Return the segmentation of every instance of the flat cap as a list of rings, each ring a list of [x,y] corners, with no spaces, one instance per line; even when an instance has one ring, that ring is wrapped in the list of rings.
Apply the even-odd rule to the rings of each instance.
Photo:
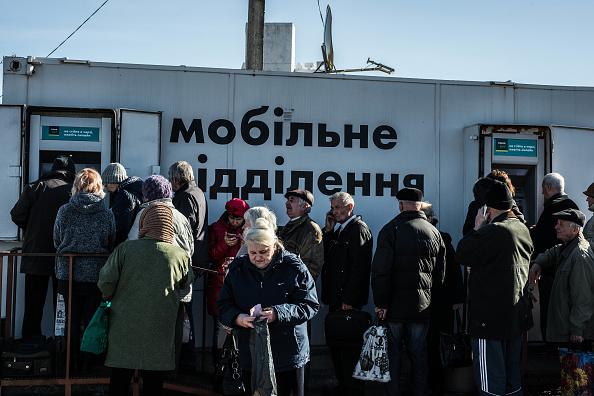
[[[310,205],[313,206],[314,201],[314,197],[312,193],[310,191],[302,189],[298,189],[289,191],[285,194],[285,198],[289,198],[290,196],[294,196],[302,199]]]
[[[584,226],[585,222],[585,215],[581,211],[574,209],[567,209],[562,211],[554,213],[552,216],[553,218],[558,219],[569,221],[574,223],[582,227]]]
[[[594,183],[592,183],[588,188],[587,190],[583,192],[585,195],[590,197],[594,198]]]
[[[423,201],[423,192],[417,188],[405,187],[397,192],[396,197],[399,201],[410,201],[419,202]]]

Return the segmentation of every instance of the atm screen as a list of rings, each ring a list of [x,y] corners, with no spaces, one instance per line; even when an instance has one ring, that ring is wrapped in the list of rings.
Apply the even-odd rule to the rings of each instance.
[[[39,175],[42,175],[50,171],[55,158],[60,155],[67,155],[71,156],[75,164],[75,167],[77,172],[84,168],[92,168],[101,173],[101,154],[98,152],[52,151],[40,151],[40,164]]]

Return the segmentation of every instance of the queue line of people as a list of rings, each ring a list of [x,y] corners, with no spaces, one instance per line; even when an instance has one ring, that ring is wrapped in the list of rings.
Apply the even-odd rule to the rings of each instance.
[[[310,320],[320,310],[314,281],[321,273],[322,301],[330,310],[361,310],[368,302],[370,286],[377,317],[388,322],[390,330],[390,369],[393,379],[387,388],[389,394],[401,394],[399,379],[403,343],[412,359],[413,394],[427,395],[428,375],[438,385],[441,373],[435,342],[440,331],[451,331],[454,313],[466,299],[459,264],[471,269],[469,279],[469,327],[475,359],[476,381],[482,394],[521,393],[520,358],[522,332],[526,332],[531,312],[526,289],[531,260],[536,262],[530,271],[531,281],[541,280],[541,311],[555,314],[543,322],[543,339],[559,342],[582,342],[590,337],[588,322],[594,309],[594,298],[586,291],[594,282],[594,255],[581,229],[585,226],[589,233],[594,227],[563,192],[563,178],[557,174],[546,175],[542,184],[546,210],[530,231],[513,196],[513,186],[506,172],[495,170],[475,184],[462,239],[455,253],[448,234],[436,230],[437,219],[419,189],[405,188],[397,192],[400,214],[381,229],[374,254],[372,233],[355,210],[355,200],[346,192],[331,195],[323,229],[308,216],[315,201],[312,193],[303,189],[286,192],[287,225],[277,230],[276,215],[264,206],[251,207],[238,197],[228,201],[219,220],[207,228],[207,207],[203,192],[195,185],[191,165],[181,160],[169,167],[169,180],[156,174],[144,180],[128,176],[122,164],[111,163],[101,175],[88,167],[75,174],[70,157],[56,157],[50,174],[27,186],[11,213],[14,222],[25,230],[24,252],[52,252],[40,240],[50,236],[58,253],[111,253],[109,259],[97,257],[77,258],[74,264],[72,338],[76,340],[102,298],[114,300],[113,316],[106,365],[113,367],[111,394],[124,394],[132,369],[141,369],[151,385],[144,394],[160,394],[164,371],[174,369],[178,360],[184,309],[192,324],[191,285],[195,275],[190,266],[203,266],[210,260],[216,273],[207,279],[208,310],[222,334],[236,329],[243,369],[250,371],[249,332],[256,319],[270,322],[270,338],[280,394],[304,395],[309,357]],[[66,296],[65,260],[59,257],[52,272],[53,262],[24,260],[21,269],[26,275],[23,337],[41,334],[41,314],[31,305],[43,306],[45,295],[39,296],[55,271],[58,291]],[[361,347],[330,348],[340,393],[361,394],[364,385],[350,377]],[[547,304],[543,272],[552,267],[576,272],[562,274],[572,282],[581,281],[580,299],[575,301],[561,285],[567,283],[553,271],[551,306]],[[594,207],[594,184],[585,191],[591,211]],[[165,339],[153,354],[141,347]],[[552,307],[569,298],[567,313]],[[570,329],[559,329],[556,322],[563,316]],[[103,187],[110,193],[110,209],[105,205]],[[433,386],[432,394],[440,394],[439,386]],[[74,362],[79,353],[74,347]]]

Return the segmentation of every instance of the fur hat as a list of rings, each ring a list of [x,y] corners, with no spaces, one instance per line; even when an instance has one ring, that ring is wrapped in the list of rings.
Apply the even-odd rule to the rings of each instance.
[[[101,175],[102,180],[104,184],[119,184],[128,178],[127,173],[123,165],[119,163],[110,163],[104,170]]]
[[[171,183],[164,177],[160,175],[152,175],[145,179],[142,185],[142,192],[145,202],[153,201],[157,199],[170,198],[173,196]]]
[[[505,183],[499,181],[493,180],[491,186],[487,192],[485,196],[485,204],[489,207],[500,210],[508,210],[512,208],[513,204],[513,198],[509,189]]]
[[[396,197],[399,201],[408,201],[419,202],[423,201],[423,194],[421,190],[420,190],[416,188],[406,187],[397,192]]]
[[[60,155],[54,159],[51,170],[52,172],[59,171],[66,171],[74,174],[76,173],[74,161],[72,160],[71,156],[64,155]]]

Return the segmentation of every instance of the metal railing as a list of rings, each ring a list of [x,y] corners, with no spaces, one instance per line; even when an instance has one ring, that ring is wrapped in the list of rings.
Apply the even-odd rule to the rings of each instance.
[[[32,378],[0,378],[0,395],[3,387],[50,386],[55,385],[64,386],[64,396],[72,396],[72,385],[102,385],[109,384],[110,380],[108,377],[72,377],[70,372],[71,330],[73,270],[74,258],[79,257],[106,257],[110,255],[103,253],[99,254],[83,253],[66,253],[62,254],[50,253],[21,253],[18,248],[11,251],[0,251],[0,303],[2,296],[6,296],[6,316],[4,330],[5,340],[14,339],[17,292],[17,257],[68,257],[68,291],[66,323],[66,360],[64,377]],[[218,394],[209,390],[165,381],[164,389],[193,395],[212,396],[218,396]],[[140,386],[138,372],[135,372],[132,382],[133,395],[138,396],[140,392]],[[7,260],[6,278],[6,286],[3,282],[5,256]],[[204,270],[202,267],[197,269]]]

